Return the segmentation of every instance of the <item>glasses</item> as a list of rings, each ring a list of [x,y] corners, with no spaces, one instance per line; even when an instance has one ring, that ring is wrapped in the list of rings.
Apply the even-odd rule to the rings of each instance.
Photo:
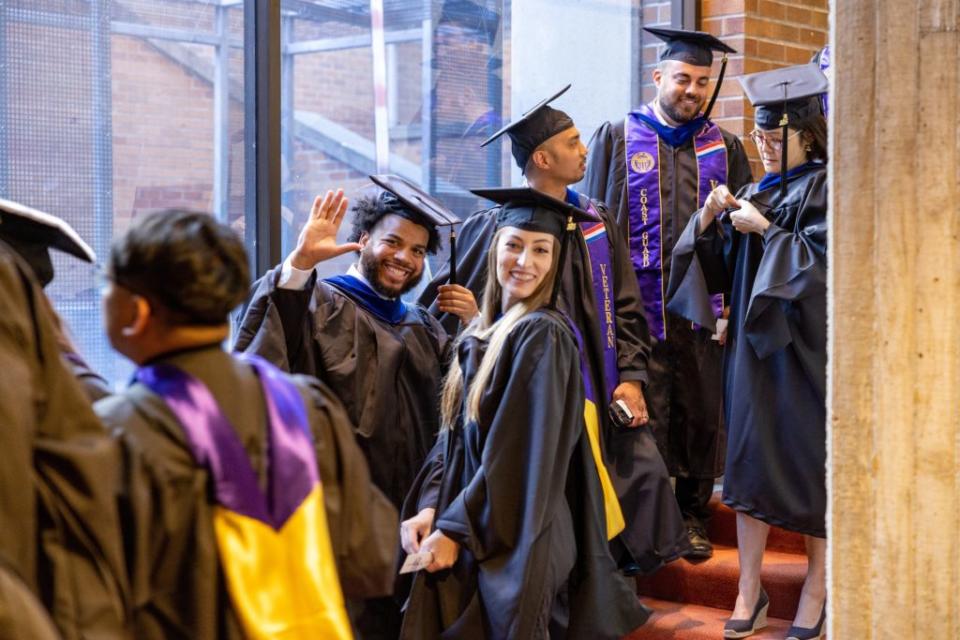
[[[749,133],[749,136],[755,144],[759,147],[761,143],[769,147],[774,150],[778,151],[782,150],[783,142],[782,136],[778,135],[775,137],[758,129],[755,129]],[[788,140],[801,132],[797,131],[787,136]]]

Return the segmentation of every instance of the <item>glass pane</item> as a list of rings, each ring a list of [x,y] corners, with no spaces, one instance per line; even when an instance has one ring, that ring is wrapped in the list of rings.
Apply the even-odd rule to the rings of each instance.
[[[152,211],[177,207],[214,213],[239,229],[243,219],[243,5],[221,6],[207,0],[26,0],[0,3],[0,158],[0,195],[62,217],[74,226],[104,262],[112,238],[126,229],[130,222]],[[83,358],[97,371],[118,385],[126,382],[132,368],[112,351],[103,332],[93,270],[71,257],[53,251],[56,277],[46,291],[66,322]]]
[[[591,0],[576,2],[549,0],[335,0],[284,0],[283,55],[284,114],[284,183],[283,254],[292,250],[315,195],[342,186],[351,199],[371,190],[367,175],[384,169],[422,185],[464,217],[486,205],[468,191],[479,187],[521,183],[522,175],[514,165],[508,140],[499,140],[481,149],[480,143],[510,119],[510,113],[521,113],[570,82],[575,87],[556,104],[576,118],[585,140],[602,121],[619,119],[630,109],[640,67],[635,52],[635,0]],[[344,271],[355,256],[344,256],[318,267],[321,277]],[[371,7],[383,6],[383,32],[374,28]],[[382,47],[383,71],[378,77],[375,63],[378,47]],[[352,221],[348,214],[340,233],[345,242]]]

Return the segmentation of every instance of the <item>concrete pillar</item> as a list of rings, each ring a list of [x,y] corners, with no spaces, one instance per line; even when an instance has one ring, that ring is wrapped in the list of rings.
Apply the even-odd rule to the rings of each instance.
[[[959,0],[833,2],[834,88],[831,99],[831,333],[829,379],[830,598],[831,638],[863,640],[893,638],[956,638],[960,627],[960,293],[960,63]]]

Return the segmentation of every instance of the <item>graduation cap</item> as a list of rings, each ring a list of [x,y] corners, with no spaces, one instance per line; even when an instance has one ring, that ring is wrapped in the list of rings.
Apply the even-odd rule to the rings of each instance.
[[[780,127],[782,132],[780,197],[785,196],[788,148],[788,126],[798,125],[812,117],[823,115],[820,96],[828,90],[828,80],[816,64],[804,64],[741,76],[739,79],[748,99],[755,108],[755,123],[758,128],[768,130]]]
[[[550,107],[549,104],[567,92],[572,85],[568,84],[564,88],[542,101],[532,108],[523,113],[521,117],[503,127],[479,145],[483,148],[503,135],[508,134],[512,142],[511,152],[521,170],[524,170],[530,157],[537,147],[553,136],[574,126],[572,118],[564,112]]]
[[[720,70],[713,94],[704,112],[704,118],[708,118],[717,99],[723,80],[727,63],[727,53],[735,54],[737,51],[711,34],[699,31],[692,31],[655,27],[644,27],[644,30],[664,41],[666,45],[660,56],[660,61],[675,60],[696,66],[710,67],[713,62],[713,51],[719,51],[723,53]]]
[[[72,227],[60,218],[9,200],[0,199],[0,238],[14,249],[30,266],[36,276],[44,287],[52,281],[54,272],[49,252],[49,248],[55,248],[92,264],[96,261],[96,255],[90,247],[76,232]]]
[[[411,182],[397,175],[370,175],[370,180],[396,198],[402,206],[416,216],[418,224],[425,222],[434,227],[449,227],[449,244],[450,248],[449,279],[450,284],[456,284],[456,234],[455,225],[461,223],[460,219],[449,209],[438,200]]]
[[[571,232],[575,230],[577,223],[599,221],[595,216],[571,204],[530,188],[496,188],[470,190],[474,194],[502,205],[496,219],[496,228],[513,227],[528,231],[547,232],[561,241],[561,247],[556,276],[550,302],[551,307],[555,307],[560,285],[565,257]]]

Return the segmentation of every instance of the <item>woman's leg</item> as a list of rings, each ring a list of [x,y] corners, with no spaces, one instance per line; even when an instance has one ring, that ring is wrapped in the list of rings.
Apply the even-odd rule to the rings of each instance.
[[[737,541],[740,570],[739,583],[739,592],[732,617],[733,620],[749,619],[752,615],[760,593],[760,579],[762,560],[770,527],[768,524],[739,512],[735,515],[737,519]]]
[[[826,548],[826,539],[804,535],[808,559],[808,569],[797,611],[793,624],[795,626],[805,628],[812,628],[816,626],[819,620],[826,598],[825,570]]]

